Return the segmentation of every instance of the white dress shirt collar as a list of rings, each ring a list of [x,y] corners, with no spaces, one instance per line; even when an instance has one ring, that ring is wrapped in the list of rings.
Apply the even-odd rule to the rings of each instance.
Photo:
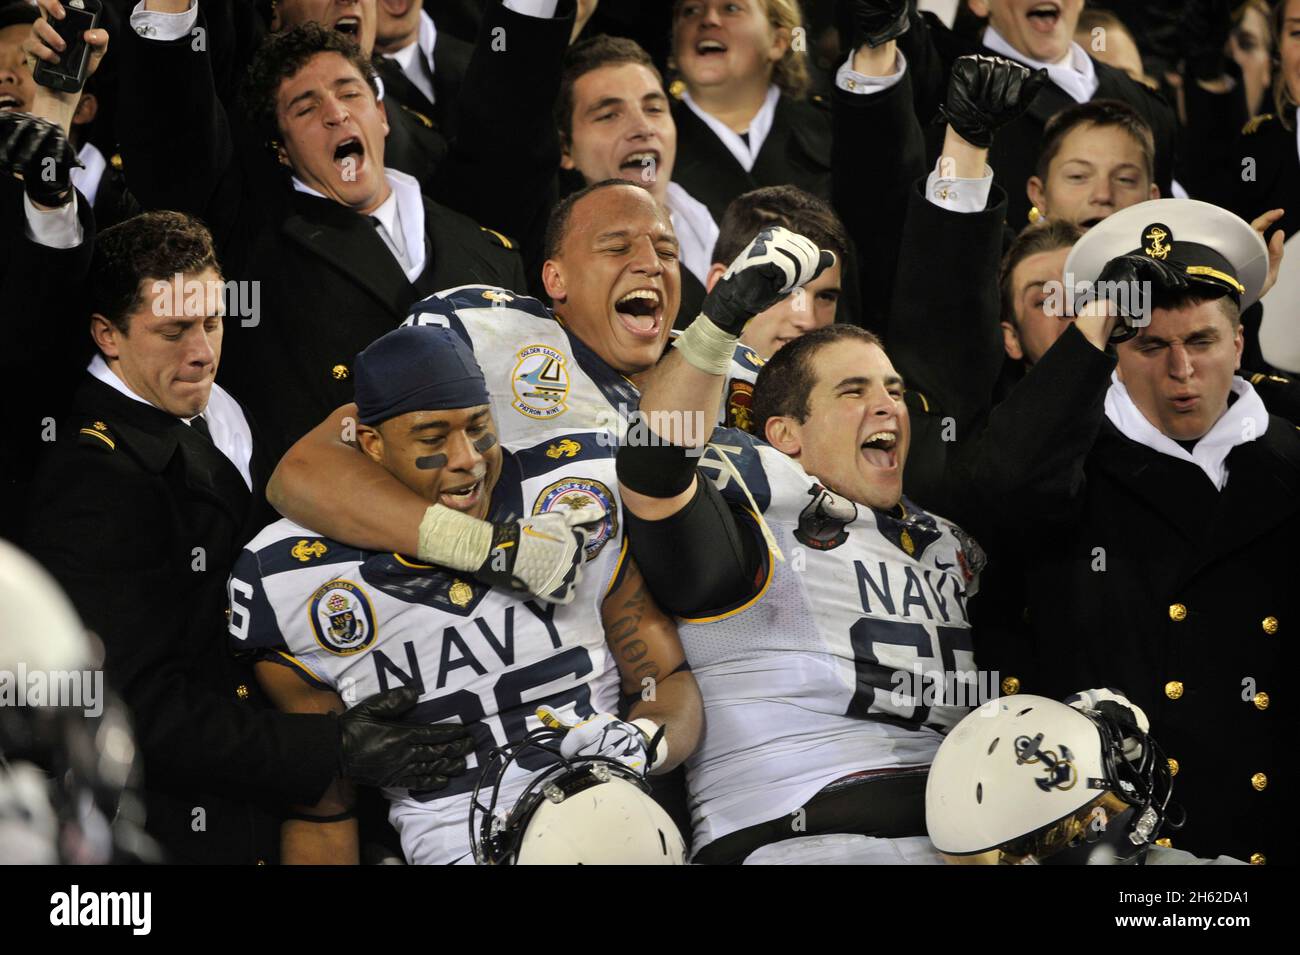
[[[431,80],[436,67],[434,52],[436,41],[436,26],[426,11],[420,9],[417,39],[400,50],[390,53],[383,54],[386,58],[396,61],[407,78],[423,93],[430,103],[435,103],[435,95]],[[417,59],[417,52],[422,55],[427,68],[427,74]]]
[[[390,196],[370,215],[378,219],[381,227],[377,231],[400,265],[408,279],[413,282],[423,271],[427,260],[424,237],[425,223],[422,193],[419,184],[413,177],[392,168],[385,168],[385,177],[390,187]],[[296,191],[325,199],[329,198],[294,176],[291,180]]]
[[[750,122],[747,139],[731,129],[719,119],[706,112],[694,101],[689,92],[683,93],[683,103],[703,121],[732,153],[746,172],[751,171],[764,142],[773,125],[775,111],[780,95],[780,89],[774,84],[769,87],[763,104]]]
[[[983,35],[983,45],[996,53],[1034,69],[1045,69],[1053,83],[1078,103],[1089,102],[1095,94],[1099,85],[1093,61],[1079,44],[1072,42],[1066,55],[1055,64],[1035,60],[1017,50],[993,27],[989,25]]]
[[[665,206],[667,206],[679,245],[680,264],[698,279],[701,284],[706,284],[708,272],[712,262],[713,249],[718,237],[719,230],[707,207],[675,182],[670,182],[667,189]]]
[[[250,427],[239,403],[220,386],[214,383],[211,390],[208,403],[202,414],[207,423],[212,442],[234,465],[251,491],[252,487],[251,473],[252,439]],[[87,372],[97,380],[133,400],[157,408],[137,394],[109,367],[101,354],[97,352],[87,367]],[[193,419],[177,418],[191,427]]]
[[[70,176],[71,184],[79,190],[92,207],[96,200],[98,187],[107,168],[107,162],[103,154],[94,144],[87,141],[78,152],[78,159],[83,163],[82,167],[71,169]]]

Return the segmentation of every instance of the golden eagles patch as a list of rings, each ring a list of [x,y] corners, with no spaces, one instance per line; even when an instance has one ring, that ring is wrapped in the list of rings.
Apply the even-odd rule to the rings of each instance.
[[[363,651],[373,644],[376,634],[374,615],[369,599],[358,585],[348,580],[336,579],[328,582],[312,594],[309,611],[313,630],[318,644],[328,652],[338,655],[352,655]]]
[[[567,365],[567,356],[546,345],[534,344],[519,350],[511,378],[514,395],[513,408],[526,416],[541,420],[553,418],[563,413],[567,407],[565,403],[570,389],[570,381]]]
[[[604,483],[594,479],[575,477],[557,481],[542,490],[533,506],[532,515],[546,513],[562,508],[573,509],[586,506],[599,506],[604,509],[606,515],[591,535],[586,546],[586,560],[593,560],[609,540],[618,535],[618,505],[612,492]]]

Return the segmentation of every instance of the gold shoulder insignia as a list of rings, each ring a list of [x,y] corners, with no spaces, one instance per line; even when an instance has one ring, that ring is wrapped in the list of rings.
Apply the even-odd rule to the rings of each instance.
[[[672,81],[668,89],[669,95],[678,100],[681,100],[687,88],[686,83],[680,79]]]
[[[123,167],[123,161],[120,153],[114,153],[109,160],[110,165],[116,170],[121,171]]]
[[[106,447],[110,451],[115,450],[116,444],[104,421],[95,420],[90,426],[81,428],[79,432],[83,444],[89,444],[102,448]],[[92,439],[87,442],[86,438]]]
[[[433,128],[435,124],[431,119],[422,113],[407,106],[403,105],[402,107],[405,111],[413,116],[423,125],[427,128]]]
[[[929,413],[930,410],[927,398],[922,392],[910,389],[905,392],[907,394],[914,395],[921,405],[922,409],[925,413]]]
[[[327,547],[322,541],[318,540],[309,541],[301,538],[291,549],[291,556],[302,562],[306,563],[314,557],[322,557],[327,551]]]
[[[1253,117],[1244,124],[1241,130],[1241,135],[1252,135],[1258,131],[1264,123],[1276,118],[1274,114],[1268,113]]]
[[[512,240],[501,233],[485,226],[480,226],[481,231],[497,244],[508,250],[512,250],[516,248],[516,243]]]

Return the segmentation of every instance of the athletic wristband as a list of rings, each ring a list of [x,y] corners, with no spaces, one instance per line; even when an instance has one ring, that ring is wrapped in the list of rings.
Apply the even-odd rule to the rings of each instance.
[[[729,334],[720,328],[704,314],[700,313],[687,329],[675,341],[674,346],[681,351],[683,358],[694,367],[708,374],[723,376],[729,370],[739,336]]]
[[[417,555],[420,561],[470,573],[478,570],[489,557],[493,540],[493,525],[436,503],[427,509],[419,526],[419,549]]]
[[[639,718],[631,721],[631,725],[637,727],[645,738],[645,744],[648,752],[654,749],[653,760],[647,770],[647,774],[652,772],[664,764],[667,760],[668,746],[666,739],[665,728],[647,718]]]

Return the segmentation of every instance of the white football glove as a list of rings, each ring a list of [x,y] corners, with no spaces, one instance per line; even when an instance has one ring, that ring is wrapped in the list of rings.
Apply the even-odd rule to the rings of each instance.
[[[820,250],[815,242],[782,227],[770,227],[762,229],[731,264],[702,303],[702,313],[721,330],[731,335],[739,335],[749,320],[777,303],[796,288],[806,285],[836,260],[833,252]]]
[[[565,508],[495,525],[491,552],[474,575],[486,583],[529,593],[546,602],[566,605],[574,599],[588,540],[605,516],[605,509],[592,505],[580,508]]]
[[[1131,716],[1132,721],[1143,734],[1151,732],[1148,718],[1142,709],[1121,693],[1107,688],[1098,688],[1086,690],[1068,697],[1063,701],[1072,707],[1084,711],[1094,711],[1114,716],[1122,726],[1126,721],[1126,715],[1120,710],[1127,710]],[[1135,736],[1126,736],[1123,741],[1123,755],[1128,762],[1135,762],[1141,759],[1143,752],[1143,746]]]
[[[537,709],[538,718],[550,728],[566,730],[560,746],[561,754],[566,760],[581,756],[600,756],[615,760],[643,775],[648,771],[648,755],[647,736],[641,727],[620,720],[610,713],[598,713],[583,721],[576,723],[564,720],[552,707],[542,706]]]

